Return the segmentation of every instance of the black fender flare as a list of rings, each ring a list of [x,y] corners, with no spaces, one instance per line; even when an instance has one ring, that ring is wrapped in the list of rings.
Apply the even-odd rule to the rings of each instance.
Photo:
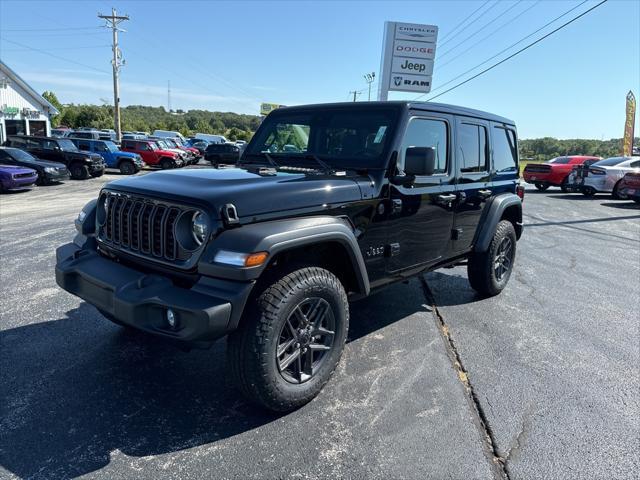
[[[258,279],[268,263],[255,267],[239,267],[215,263],[214,259],[219,250],[225,250],[244,253],[260,252],[265,251],[269,253],[269,259],[282,252],[303,246],[331,242],[337,242],[346,250],[358,284],[358,293],[368,296],[370,285],[365,263],[352,227],[348,220],[339,217],[321,216],[269,221],[247,225],[224,231],[208,245],[198,264],[198,272],[204,275],[240,281],[248,281]]]
[[[484,252],[488,250],[496,228],[504,213],[507,209],[515,206],[517,212],[516,219],[516,230],[517,238],[520,238],[522,231],[522,201],[518,196],[512,193],[506,193],[495,196],[485,208],[480,223],[481,227],[476,234],[476,238],[474,242],[474,251],[479,252]]]

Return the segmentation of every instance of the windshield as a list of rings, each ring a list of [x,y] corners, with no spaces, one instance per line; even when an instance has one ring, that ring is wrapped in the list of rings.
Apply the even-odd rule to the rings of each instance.
[[[57,141],[60,148],[65,151],[77,152],[78,150],[75,145],[71,140],[65,139],[60,139]]]
[[[375,109],[316,109],[305,112],[281,113],[268,115],[253,140],[245,152],[245,158],[267,152],[279,162],[309,156],[317,157],[334,167],[349,168],[372,168],[384,166],[384,159],[389,147],[393,127],[398,115],[398,110],[384,107]]]
[[[631,158],[629,157],[612,157],[597,162],[592,165],[593,166],[613,166],[623,162]]]
[[[118,152],[118,147],[114,142],[110,141],[104,141],[104,143],[107,148],[110,152]]]
[[[155,142],[159,148],[164,149],[165,149],[169,148],[167,144],[162,140],[155,140]]]
[[[148,144],[153,151],[159,150],[160,146],[156,143],[152,142],[149,142]]]
[[[28,162],[32,163],[36,161],[36,158],[27,152],[24,151],[19,149],[7,149],[7,150],[14,159],[20,161]]]

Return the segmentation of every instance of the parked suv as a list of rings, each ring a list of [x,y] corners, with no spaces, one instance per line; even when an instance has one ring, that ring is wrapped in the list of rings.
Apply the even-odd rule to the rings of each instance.
[[[276,411],[292,410],[311,400],[327,382],[340,359],[348,331],[350,299],[362,298],[389,284],[445,266],[466,263],[470,285],[482,295],[496,295],[506,287],[515,262],[516,244],[522,233],[522,189],[518,184],[517,128],[511,120],[480,111],[434,103],[366,102],[280,108],[267,116],[251,140],[237,168],[177,170],[112,181],[78,214],[75,241],[57,248],[56,283],[95,306],[111,321],[189,346],[204,346],[228,334],[229,369],[240,390],[251,400]],[[284,145],[297,145],[298,153],[284,151]]]
[[[136,153],[121,151],[116,144],[110,141],[98,140],[88,140],[73,138],[71,139],[80,151],[92,152],[99,154],[105,161],[107,168],[112,168],[119,169],[122,174],[128,175],[138,173],[142,168],[145,165],[140,155]]]
[[[103,175],[106,167],[105,163],[100,155],[92,153],[79,151],[71,140],[66,138],[41,137],[21,135],[8,136],[7,145],[27,151],[36,157],[64,164],[70,170],[71,178],[78,179],[86,179],[90,176],[99,177]]]
[[[217,144],[215,143],[210,143],[205,150],[205,160],[211,162],[211,164],[217,167],[220,164],[236,164],[240,156],[240,149],[237,145],[230,143]]]
[[[177,153],[161,149],[158,146],[154,141],[148,140],[134,140],[126,139],[122,141],[120,149],[123,151],[135,153],[141,156],[143,160],[147,165],[160,167],[163,169],[168,169],[180,167],[184,165],[183,161]]]

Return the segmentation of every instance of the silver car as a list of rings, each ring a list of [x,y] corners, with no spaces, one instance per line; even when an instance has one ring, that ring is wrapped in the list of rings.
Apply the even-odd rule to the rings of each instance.
[[[598,193],[611,193],[614,198],[619,198],[617,190],[619,182],[626,173],[631,172],[640,172],[640,157],[611,157],[592,164],[586,169],[578,171],[574,170],[570,176],[568,183],[579,185],[582,193],[587,196],[592,196]],[[578,176],[583,178],[576,178]]]

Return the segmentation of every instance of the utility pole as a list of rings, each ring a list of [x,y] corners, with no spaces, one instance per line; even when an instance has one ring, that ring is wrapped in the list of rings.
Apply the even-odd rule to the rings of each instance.
[[[368,84],[368,101],[371,101],[371,85],[375,78],[375,72],[371,72],[364,75],[365,80]]]
[[[349,94],[353,94],[353,102],[356,102],[356,98],[358,94],[359,96],[361,92],[357,91],[350,91]]]
[[[170,84],[170,80],[168,80],[168,99],[167,110],[169,114],[171,111],[171,93]]]
[[[112,62],[113,72],[114,100],[114,124],[117,140],[120,141],[121,137],[120,107],[119,88],[119,73],[120,67],[126,63],[122,58],[122,54],[118,45],[118,32],[123,30],[118,29],[118,25],[124,21],[130,20],[128,15],[117,15],[115,8],[112,8],[112,12],[111,15],[105,15],[99,14],[98,17],[106,21],[106,26],[112,29],[113,40],[112,44],[113,56]]]

